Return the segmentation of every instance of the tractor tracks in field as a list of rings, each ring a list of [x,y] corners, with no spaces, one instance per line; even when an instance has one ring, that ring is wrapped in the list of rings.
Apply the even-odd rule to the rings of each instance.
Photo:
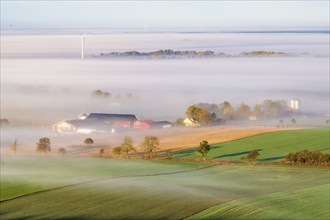
[[[97,179],[76,183],[70,184],[53,188],[34,192],[18,196],[12,198],[6,199],[0,201],[0,205],[14,200],[31,196],[44,193],[61,189],[71,187],[78,186],[91,183],[95,183],[107,180],[125,178],[145,177],[161,176],[170,175],[174,175],[176,174],[187,173],[202,170],[210,168],[217,166],[218,165],[209,165],[211,166],[202,167],[194,169],[178,171],[174,172],[170,172],[158,173],[150,174],[132,175],[114,176],[106,178]]]

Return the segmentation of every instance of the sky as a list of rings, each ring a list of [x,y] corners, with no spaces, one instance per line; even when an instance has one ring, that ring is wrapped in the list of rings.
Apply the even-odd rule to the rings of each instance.
[[[5,30],[16,29],[97,29],[126,28],[139,28],[143,29],[146,23],[148,28],[204,28],[257,27],[281,27],[285,28],[296,27],[321,27],[329,29],[329,0],[317,1],[313,0],[307,1],[224,1],[107,1],[81,1],[77,0],[67,1],[54,1],[34,0],[36,1],[1,0],[1,29]]]

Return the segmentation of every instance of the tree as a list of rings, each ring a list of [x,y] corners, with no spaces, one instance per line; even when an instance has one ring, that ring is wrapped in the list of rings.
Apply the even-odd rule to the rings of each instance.
[[[255,160],[256,159],[260,156],[260,153],[256,150],[251,151],[249,154],[248,154],[246,158],[251,161]]]
[[[101,148],[99,151],[100,155],[103,156],[105,152],[104,148]]]
[[[279,112],[280,112],[281,106],[279,102],[277,102],[270,100],[265,100],[263,103],[263,110],[265,117],[269,118],[273,118],[277,116],[278,116]]]
[[[159,145],[160,145],[158,137],[154,136],[146,136],[143,141],[142,140],[141,146],[146,154],[149,154],[149,158],[153,158],[155,156],[155,152],[159,149]]]
[[[220,103],[220,111],[225,119],[229,119],[234,120],[236,116],[235,110],[234,109],[228,101],[224,101],[221,105]]]
[[[196,106],[200,107],[206,110],[215,114],[217,118],[218,117],[221,117],[222,115],[221,111],[219,106],[215,104],[205,103],[198,103]]]
[[[95,141],[91,138],[87,138],[84,140],[84,144],[89,145],[93,144],[94,142]]]
[[[217,116],[213,113],[208,112],[206,109],[196,106],[193,105],[193,106],[188,107],[187,111],[186,112],[186,116],[189,118],[191,118],[196,121],[201,125],[206,125],[214,120],[214,116],[215,117]]]
[[[107,92],[103,92],[105,93],[103,94],[104,98],[111,98],[112,97],[111,93]]]
[[[175,123],[175,125],[179,127],[184,126],[184,121],[183,123],[184,119],[182,118],[178,118]]]
[[[45,137],[44,138],[40,138],[38,143],[37,144],[37,152],[41,152],[46,153],[51,151],[51,143],[49,138]]]
[[[209,142],[205,140],[201,142],[200,141],[200,145],[197,149],[197,150],[202,156],[204,160],[206,160],[206,156],[210,150],[211,147],[210,146],[208,143]]]
[[[14,141],[10,146],[11,150],[16,154],[17,146],[17,140],[16,137]]]
[[[239,118],[240,117],[242,119],[248,119],[248,118],[250,114],[250,107],[247,105],[243,103],[239,106],[237,113]]]
[[[258,119],[263,117],[262,106],[257,104],[253,109],[251,113],[251,116],[256,117],[254,118]]]
[[[58,153],[62,155],[63,157],[66,153],[66,149],[64,148],[59,148],[58,151]]]
[[[132,138],[128,137],[125,137],[122,144],[121,145],[121,152],[126,154],[126,156],[127,158],[130,152],[135,152],[135,149],[133,145],[133,141]]]
[[[121,146],[117,146],[117,147],[112,148],[112,154],[115,156],[119,157],[122,151],[122,150]]]
[[[326,122],[324,123],[329,125],[329,121],[330,123],[329,119],[325,121]]]
[[[5,118],[6,119],[0,119],[0,125],[3,126],[9,126],[10,125],[9,120]]]
[[[99,90],[94,90],[91,94],[92,97],[103,97],[104,95],[103,91]]]
[[[296,124],[296,119],[292,118],[294,119],[291,119],[291,123],[294,124]]]
[[[284,121],[282,119],[278,121],[280,122],[278,123],[283,124]]]

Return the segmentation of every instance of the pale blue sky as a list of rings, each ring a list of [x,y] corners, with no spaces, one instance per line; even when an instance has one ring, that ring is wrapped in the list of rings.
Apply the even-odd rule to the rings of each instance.
[[[137,28],[144,27],[144,24],[151,28],[211,28],[215,27],[219,28],[238,27],[297,27],[329,27],[329,1],[226,1],[139,1],[73,1],[11,1],[1,0],[1,29],[99,29],[122,28]]]

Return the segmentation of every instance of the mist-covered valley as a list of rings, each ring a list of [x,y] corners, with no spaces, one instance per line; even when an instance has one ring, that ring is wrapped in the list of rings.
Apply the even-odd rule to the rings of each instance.
[[[329,112],[329,34],[309,34],[305,33],[295,34],[235,34],[207,33],[201,34],[159,33],[152,34],[85,35],[85,59],[80,59],[80,35],[1,35],[1,119],[6,118],[13,126],[34,126],[45,128],[49,133],[52,124],[64,120],[77,118],[81,113],[112,113],[135,114],[141,119],[168,120],[173,122],[180,117],[184,117],[188,106],[203,102],[219,104],[227,100],[235,107],[244,102],[252,107],[268,99],[275,100],[297,98],[301,100],[301,112],[318,114],[323,116]],[[130,51],[130,50],[151,51],[160,49],[189,50],[212,50],[218,53],[237,54],[256,50],[273,51],[298,54],[294,57],[232,57],[204,59],[125,59],[97,58],[101,52]],[[107,99],[94,99],[91,93],[96,90],[100,90],[111,94]],[[11,134],[3,137],[1,142],[8,145],[15,135]]]

